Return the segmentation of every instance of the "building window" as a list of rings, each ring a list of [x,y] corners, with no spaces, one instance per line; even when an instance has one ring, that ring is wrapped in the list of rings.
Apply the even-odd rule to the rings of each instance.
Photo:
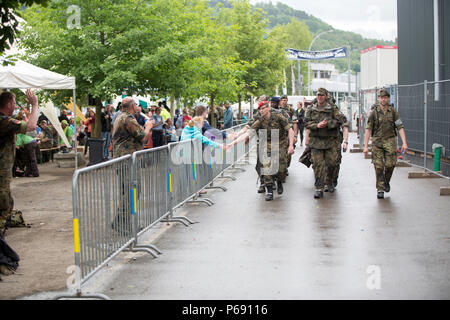
[[[331,78],[331,72],[329,71],[320,71],[320,78],[329,79]]]

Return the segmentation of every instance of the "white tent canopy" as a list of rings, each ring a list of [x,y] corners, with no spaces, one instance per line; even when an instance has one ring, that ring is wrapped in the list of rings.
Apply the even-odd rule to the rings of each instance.
[[[69,77],[41,68],[33,65],[21,60],[16,60],[13,65],[4,66],[0,65],[0,88],[12,88],[25,89],[29,88],[38,89],[75,89],[75,77]]]
[[[73,89],[73,104],[76,105],[75,92],[76,86],[75,77],[69,77],[41,68],[28,63],[19,59],[4,67],[2,64],[5,59],[0,58],[0,88],[9,89],[17,88],[18,89],[52,89],[56,90]],[[62,134],[63,132],[60,124],[55,115],[53,105],[49,105],[41,108],[42,112],[47,115],[49,119],[62,137],[67,146],[70,146],[65,136]],[[77,162],[78,158],[77,154],[76,139],[77,134],[75,131],[75,169],[77,169]]]

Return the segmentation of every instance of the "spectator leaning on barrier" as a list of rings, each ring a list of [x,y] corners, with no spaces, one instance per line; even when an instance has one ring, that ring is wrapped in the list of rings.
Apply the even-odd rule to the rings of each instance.
[[[116,158],[144,149],[143,144],[148,140],[153,123],[152,121],[147,121],[144,129],[139,125],[134,117],[134,115],[137,111],[138,106],[134,100],[130,97],[126,97],[122,102],[122,112],[117,118],[113,128],[112,137],[113,156]]]
[[[194,119],[190,120],[188,124],[183,130],[181,137],[181,141],[193,139],[199,139],[203,142],[202,143],[208,146],[211,146],[215,148],[220,148],[224,150],[226,150],[226,146],[223,144],[219,144],[202,135],[200,130],[201,130],[203,123],[203,118],[201,117],[194,117]]]
[[[32,105],[32,110],[28,122],[19,121],[11,117],[16,107],[15,98],[15,94],[8,92],[3,92],[0,96],[0,229],[7,227],[7,223],[11,223],[11,226],[15,226],[15,222],[21,220],[23,224],[23,219],[19,211],[13,211],[14,202],[10,190],[10,186],[12,175],[12,168],[14,163],[15,141],[15,135],[19,133],[25,134],[28,131],[32,131],[36,129],[38,114],[38,100],[34,93],[28,88],[26,92],[27,99],[27,103]],[[13,213],[15,218],[13,219]]]
[[[219,130],[211,126],[207,120],[206,120],[208,116],[208,110],[206,106],[204,105],[198,105],[195,110],[195,114],[197,117],[201,117],[203,120],[203,125],[201,129],[203,135],[204,135],[208,138],[214,141],[217,140],[221,140],[225,141],[227,138],[232,140],[236,137],[234,133],[227,135],[227,133]]]
[[[392,176],[397,159],[397,141],[396,136],[398,131],[402,140],[403,144],[401,148],[402,152],[406,152],[408,148],[403,124],[398,113],[389,102],[390,94],[384,89],[379,91],[378,102],[373,106],[367,122],[364,140],[364,154],[368,155],[368,142],[372,134],[372,163],[374,164],[376,175],[377,198],[380,199],[384,198],[384,192],[390,192],[390,180]]]

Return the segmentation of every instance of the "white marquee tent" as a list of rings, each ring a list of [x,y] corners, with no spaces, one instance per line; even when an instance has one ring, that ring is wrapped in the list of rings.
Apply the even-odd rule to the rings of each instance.
[[[30,64],[21,60],[16,60],[13,65],[4,66],[0,65],[0,88],[12,88],[25,89],[29,88],[38,89],[54,89],[58,90],[65,89],[71,89],[75,90],[75,78],[62,75]],[[0,63],[4,61],[0,59]]]
[[[41,68],[26,62],[19,59],[15,61],[10,61],[0,58],[0,88],[9,89],[15,88],[20,89],[52,89],[56,90],[73,89],[73,101],[75,105],[75,92],[76,86],[75,81],[75,77],[69,77]],[[9,63],[6,67],[2,65],[5,60]],[[60,127],[59,120],[56,125]],[[75,165],[77,168],[77,160],[75,160]],[[75,148],[75,153],[77,153],[77,148]],[[77,154],[74,158],[77,159]]]

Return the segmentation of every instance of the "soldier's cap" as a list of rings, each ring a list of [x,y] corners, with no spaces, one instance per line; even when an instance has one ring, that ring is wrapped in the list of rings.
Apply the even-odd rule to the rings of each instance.
[[[279,103],[280,101],[280,97],[275,97],[277,96],[273,97],[269,100],[272,102],[276,102]]]
[[[258,96],[257,101],[267,101],[268,100],[268,96],[267,95],[263,95],[259,97]]]
[[[267,105],[268,103],[268,101],[260,101],[258,105],[258,109],[263,106]]]
[[[379,96],[381,97],[385,96],[390,97],[390,96],[389,92],[385,89],[381,89],[379,92]]]
[[[47,124],[47,121],[45,120],[43,120],[39,123],[42,124]]]
[[[287,95],[282,95],[280,98],[280,100],[284,99],[288,99]]]
[[[328,95],[328,90],[324,88],[320,88],[317,90],[317,94],[321,94]]]

